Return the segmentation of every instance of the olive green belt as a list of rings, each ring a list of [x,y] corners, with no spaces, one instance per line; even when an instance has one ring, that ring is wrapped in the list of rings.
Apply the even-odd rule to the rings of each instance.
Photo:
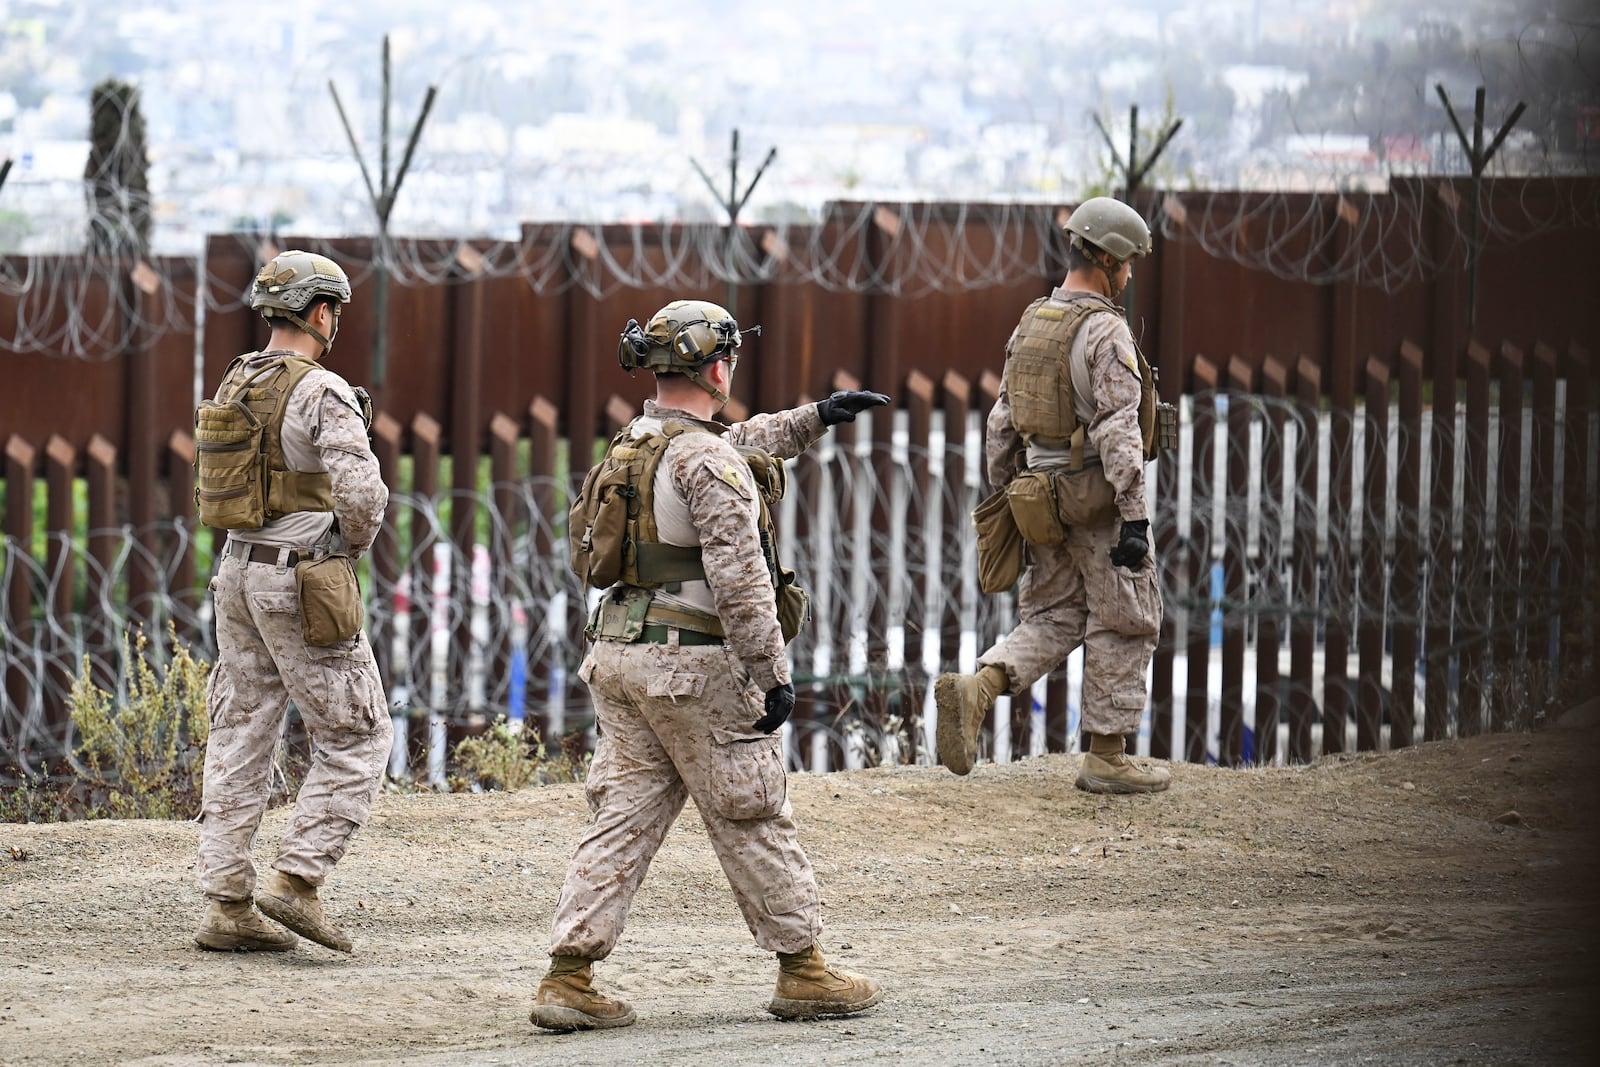
[[[672,630],[676,629],[678,636],[678,644],[686,646],[724,645],[725,637],[657,624],[645,624],[642,629],[638,641],[661,644],[670,644],[669,635]]]

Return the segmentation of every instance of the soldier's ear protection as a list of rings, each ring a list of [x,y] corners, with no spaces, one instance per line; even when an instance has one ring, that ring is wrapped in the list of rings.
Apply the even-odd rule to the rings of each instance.
[[[676,355],[685,362],[698,366],[738,348],[741,343],[740,332],[735,321],[729,319],[714,323],[704,319],[683,323],[670,338],[669,344]]]
[[[678,359],[694,368],[735,351],[742,343],[741,333],[735,321],[730,319],[717,322],[701,319],[682,323],[666,342]],[[651,343],[636,319],[630,319],[620,337],[618,351],[619,365],[630,371],[646,366]],[[752,332],[759,332],[759,327],[754,327]]]
[[[623,369],[633,371],[644,365],[644,359],[648,355],[650,344],[636,319],[629,319],[619,341],[618,352],[619,362]]]

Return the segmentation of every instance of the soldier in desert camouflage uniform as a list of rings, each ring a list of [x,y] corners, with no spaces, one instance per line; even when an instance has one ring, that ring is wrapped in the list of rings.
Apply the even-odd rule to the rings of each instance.
[[[1149,229],[1135,210],[1110,198],[1092,198],[1069,217],[1069,270],[1061,286],[1029,307],[1007,345],[1007,375],[987,421],[986,464],[991,485],[1006,486],[1022,472],[1047,472],[1061,523],[1044,544],[1031,542],[1018,593],[1019,625],[979,658],[976,675],[945,674],[936,681],[937,739],[941,762],[960,775],[971,771],[984,718],[1000,693],[1023,694],[1081,643],[1084,647],[1083,720],[1091,741],[1075,785],[1091,792],[1154,792],[1168,788],[1170,769],[1132,759],[1125,753],[1125,736],[1137,733],[1146,697],[1145,677],[1161,623],[1162,605],[1154,560],[1150,553],[1144,471],[1155,420],[1153,378],[1115,302],[1130,280],[1134,258],[1152,250]],[[1095,498],[1099,485],[1101,505],[1088,516],[1067,514],[1072,502]],[[1072,412],[1042,412],[1063,395],[1071,398]],[[1020,351],[1036,357],[1025,375],[1016,374]],[[1015,391],[1020,387],[1031,400],[1026,415]]]
[[[620,581],[606,592],[590,623],[596,641],[578,673],[592,693],[600,736],[585,788],[595,821],[575,849],[553,920],[548,975],[539,983],[531,1020],[548,1029],[571,1030],[626,1026],[636,1019],[628,1003],[594,991],[591,964],[609,955],[621,934],[629,906],[661,842],[689,798],[693,799],[750,931],[760,946],[779,955],[780,972],[769,1012],[786,1017],[847,1014],[869,1008],[883,997],[879,982],[827,966],[819,949],[821,900],[811,866],[795,835],[778,730],[795,704],[761,524],[770,520],[742,448],[790,458],[810,447],[829,427],[889,398],[870,392],[840,392],[822,402],[725,426],[712,420],[726,402],[741,340],[737,324],[723,308],[702,301],[674,301],[642,328],[630,320],[618,353],[625,368],[654,370],[658,394],[617,441],[643,441],[670,434],[651,483],[638,493],[655,519],[659,541],[645,547],[688,556],[694,578],[639,587]]]
[[[256,914],[250,899],[275,920],[330,948],[349,952],[351,942],[324,914],[316,892],[369,814],[389,753],[393,730],[373,654],[364,630],[325,648],[307,644],[295,565],[339,551],[355,559],[369,548],[383,521],[388,495],[366,433],[370,417],[350,386],[336,374],[301,361],[320,359],[330,347],[351,288],[345,273],[326,257],[290,250],[269,261],[255,281],[250,300],[273,328],[266,350],[236,359],[218,390],[218,401],[237,395],[266,410],[269,437],[279,410],[281,469],[274,467],[266,522],[257,529],[232,528],[212,585],[219,655],[207,691],[210,728],[205,761],[198,871],[201,889],[212,902],[194,940],[210,949],[277,950],[293,948],[296,936]],[[291,699],[312,737],[312,762],[269,878],[258,888],[251,847],[269,795],[272,764]],[[286,503],[278,498],[279,486],[298,486]],[[198,461],[204,486],[206,453]]]

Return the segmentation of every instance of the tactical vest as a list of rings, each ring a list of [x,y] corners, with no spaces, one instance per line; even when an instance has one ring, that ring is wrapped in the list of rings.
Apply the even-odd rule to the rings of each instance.
[[[289,396],[304,377],[319,365],[313,360],[291,354],[246,373],[244,355],[231,362],[214,401],[203,401],[195,413],[196,478],[195,499],[200,521],[213,528],[235,530],[256,529],[283,515],[299,512],[330,512],[334,510],[331,476],[327,473],[290,470],[282,448],[282,427]]]
[[[1090,315],[1097,313],[1121,314],[1114,304],[1102,298],[1089,297],[1066,301],[1044,296],[1028,306],[1018,326],[1004,370],[1005,384],[1015,428],[1027,443],[1058,450],[1072,447],[1069,471],[1081,470],[1086,427],[1077,418],[1070,360],[1077,335]],[[1138,417],[1145,459],[1154,459],[1161,447],[1175,447],[1166,443],[1167,432],[1158,440],[1157,396],[1152,369],[1135,342],[1133,346],[1142,385]],[[1171,420],[1175,438],[1176,419]]]
[[[654,483],[659,464],[673,438],[687,432],[714,432],[689,422],[668,419],[660,432],[636,438],[626,427],[613,438],[603,459],[589,471],[568,515],[569,566],[591,587],[606,588],[618,585],[650,590],[677,582],[706,579],[700,546],[677,546],[660,541],[654,506]],[[763,555],[774,584],[785,639],[790,641],[805,619],[806,593],[794,583],[794,573],[780,565],[772,509],[786,492],[786,470],[782,461],[756,447],[734,445],[745,460],[756,487],[759,510],[757,523]],[[720,622],[713,617],[698,619],[679,611],[669,620],[654,606],[642,621],[669,621],[684,628],[721,635]]]

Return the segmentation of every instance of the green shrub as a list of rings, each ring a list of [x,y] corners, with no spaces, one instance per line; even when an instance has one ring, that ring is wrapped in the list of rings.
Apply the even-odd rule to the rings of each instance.
[[[169,624],[172,653],[166,663],[156,664],[142,627],[134,636],[132,648],[124,638],[122,661],[127,665],[125,695],[120,697],[95,686],[86,660],[69,696],[70,715],[78,737],[77,751],[82,759],[86,782],[94,796],[104,793],[104,810],[95,802],[87,813],[122,818],[191,818],[198,812],[202,789],[205,744],[210,730],[205,701],[210,664],[194,657]]]
[[[515,730],[502,715],[482,735],[466,738],[454,746],[453,761],[462,774],[451,778],[452,791],[468,791],[475,785],[482,790],[514,791],[528,785],[582,780],[587,765],[564,754],[552,757],[536,731]]]

